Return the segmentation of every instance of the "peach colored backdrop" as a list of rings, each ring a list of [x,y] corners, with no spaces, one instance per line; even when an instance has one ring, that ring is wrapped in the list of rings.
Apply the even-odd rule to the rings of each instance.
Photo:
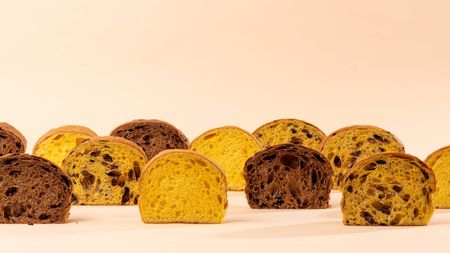
[[[30,139],[29,151],[39,136],[50,128],[65,124],[83,124],[104,135],[119,123],[136,118],[159,118],[173,123],[185,132],[191,139],[207,129],[227,124],[237,125],[251,131],[264,122],[281,117],[295,117],[312,122],[328,133],[340,127],[352,124],[374,124],[393,131],[405,143],[408,152],[423,158],[431,151],[450,142],[450,1],[389,0],[373,1],[307,1],[291,0],[281,1],[247,0],[209,1],[189,0],[117,1],[74,1],[42,0],[38,1],[0,1],[0,121],[7,121],[19,128]]]

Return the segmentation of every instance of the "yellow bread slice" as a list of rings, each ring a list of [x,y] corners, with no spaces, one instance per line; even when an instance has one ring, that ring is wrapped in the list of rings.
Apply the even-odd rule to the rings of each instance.
[[[429,155],[425,161],[429,167],[431,167],[436,177],[436,192],[432,195],[433,199],[433,203],[436,208],[450,208],[450,146],[446,146],[436,151]]]
[[[252,133],[258,140],[263,148],[267,148],[268,147],[286,143],[299,144],[312,149],[318,150],[321,143],[326,136],[324,132],[312,124],[301,120],[295,119],[280,119],[267,123],[261,126]]]
[[[77,145],[86,140],[92,137],[97,136],[95,132],[86,127],[73,125],[66,125],[53,129],[49,131],[39,138],[35,145],[33,149],[33,155],[39,156],[47,159],[57,164],[60,168],[64,159]]]
[[[255,137],[246,131],[234,126],[227,126],[223,127],[217,128],[208,131],[202,134],[193,141],[190,148],[194,151],[199,152],[217,163],[224,171],[227,178],[228,190],[242,191],[246,185],[243,173],[245,162],[257,152],[261,150],[261,146]]]
[[[139,180],[142,170],[147,162],[147,159],[142,149],[136,144],[123,138],[107,136],[109,137],[93,137],[81,143],[73,149],[63,162],[63,168],[71,178],[73,183],[73,194],[75,203],[85,205],[128,205],[137,204],[139,192]]]
[[[153,158],[147,165],[140,180],[140,190],[139,207],[142,221],[146,223],[222,223],[227,207],[226,178],[222,170],[213,162],[204,156],[195,152],[186,150],[177,150],[175,149],[162,152]]]
[[[436,185],[435,176],[433,172],[424,162],[413,156],[401,153],[385,153],[372,156],[357,163],[351,168],[345,176],[342,182],[342,189],[343,195],[341,203],[344,224],[349,225],[427,225],[432,217],[434,210],[432,199],[432,194],[435,190]]]
[[[342,178],[351,167],[357,162],[363,159],[379,153],[404,153],[405,150],[403,145],[398,138],[391,133],[383,129],[374,126],[364,125],[357,125],[339,129],[331,134],[321,143],[320,150],[327,158],[330,162],[334,170],[334,176],[333,180],[334,184],[334,189],[339,189],[339,185]]]

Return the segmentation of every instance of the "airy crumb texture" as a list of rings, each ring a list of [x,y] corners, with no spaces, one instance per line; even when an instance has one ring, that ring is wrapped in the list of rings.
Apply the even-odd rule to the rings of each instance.
[[[428,157],[425,162],[430,166],[435,174],[436,178],[436,192],[432,195],[433,199],[433,203],[436,208],[450,208],[450,146],[439,149]]]
[[[189,142],[186,136],[179,130],[169,123],[159,120],[134,120],[118,127],[111,132],[111,136],[116,136],[125,138],[139,145],[144,151],[149,160],[162,151],[170,149],[189,149]]]
[[[327,158],[331,163],[334,170],[334,176],[333,180],[335,189],[339,189],[341,180],[348,170],[357,162],[363,159],[379,153],[404,153],[405,149],[401,142],[391,133],[378,127],[370,126],[352,126],[337,130],[326,138],[321,145],[320,150]]]
[[[76,146],[64,161],[63,166],[72,180],[74,185],[73,194],[75,204],[90,205],[128,205],[137,204],[139,192],[139,180],[142,170],[147,162],[146,156],[140,147],[133,143],[125,139],[118,137],[94,137]]]
[[[291,144],[280,144],[261,151],[257,153],[246,162],[244,170],[244,177],[247,183],[245,190],[248,202],[251,208],[325,208],[329,207],[329,202],[333,171],[327,159],[317,151],[299,145]]]
[[[412,156],[400,153],[386,153],[376,155],[361,161],[354,165],[352,169],[347,173],[343,180],[342,188],[343,196],[341,203],[343,218],[343,223],[347,225],[427,225],[432,217],[434,209],[432,201],[432,194],[435,190],[436,184],[433,172],[425,163]]]
[[[191,150],[198,152],[215,161],[225,172],[228,184],[228,189],[231,190],[242,191],[245,187],[245,181],[243,175],[244,166],[246,161],[257,152],[261,150],[260,145],[256,138],[247,132],[237,127],[228,126],[210,130],[197,137],[192,143]]]
[[[71,205],[71,198],[72,184],[68,176],[54,164],[47,160],[42,158],[26,154],[11,154],[0,157],[0,223],[15,223],[28,224],[51,223],[65,223],[68,218]]]
[[[260,127],[253,132],[253,134],[258,140],[263,148],[267,148],[267,147],[285,143],[299,144],[312,149],[318,150],[321,143],[326,136],[325,133],[315,126],[307,122],[296,119],[280,119],[265,124]]]
[[[224,218],[227,207],[226,180],[225,175],[217,165],[200,154],[191,151],[181,150],[165,151],[156,156],[147,166],[140,181],[141,196],[139,200],[139,208],[143,222],[148,223],[221,223]]]
[[[7,155],[5,154],[20,153],[24,153],[26,149],[26,141],[22,134],[16,129],[10,125],[6,123],[2,122],[0,122],[0,156]]]

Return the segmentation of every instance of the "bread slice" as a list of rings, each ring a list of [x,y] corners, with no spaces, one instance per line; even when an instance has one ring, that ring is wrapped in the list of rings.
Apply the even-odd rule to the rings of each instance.
[[[325,208],[329,207],[329,202],[333,171],[329,162],[322,154],[314,150],[300,145],[290,144],[280,144],[266,149],[257,153],[246,162],[244,170],[244,177],[246,181],[246,186],[245,191],[248,202],[251,208],[289,208],[293,209],[306,208]]]
[[[15,223],[28,224],[51,223],[65,223],[68,218],[71,205],[71,199],[72,183],[68,176],[54,164],[46,159],[26,154],[11,154],[0,157],[0,223]]]
[[[12,126],[7,123],[3,122],[0,122],[0,156],[7,155],[5,154],[20,153],[24,153],[26,149],[27,142],[25,138],[22,134],[22,133]]]
[[[134,143],[123,138],[109,136],[107,137],[94,137],[80,144],[73,149],[63,162],[63,167],[70,177],[74,185],[73,194],[75,203],[83,205],[130,205],[137,204],[139,192],[139,180],[142,170],[147,162],[145,154],[141,148]]]
[[[436,192],[432,195],[433,203],[436,208],[450,208],[450,154],[450,146],[446,146],[434,152],[428,156],[425,162],[432,169],[435,174],[436,178]]]
[[[375,155],[356,163],[348,172],[344,177],[342,185],[343,197],[341,203],[344,224],[349,225],[427,225],[432,217],[434,210],[431,196],[435,189],[436,185],[434,172],[423,162],[414,156],[401,153],[385,153]]]
[[[340,129],[332,133],[322,142],[319,150],[324,154],[331,163],[334,170],[334,188],[339,189],[340,182],[348,170],[357,162],[363,159],[379,153],[404,153],[405,150],[403,145],[398,138],[391,133],[383,129],[374,126],[362,125],[357,125]]]
[[[191,145],[191,150],[198,152],[213,160],[224,170],[227,177],[228,190],[241,191],[245,189],[245,181],[243,175],[243,171],[246,160],[262,149],[256,138],[246,131],[234,126],[226,126],[210,130],[202,134],[193,141]]]
[[[222,223],[227,207],[226,179],[224,172],[213,162],[200,154],[186,150],[169,150],[162,152],[156,156],[148,163],[140,180],[140,192],[139,207],[142,220],[146,223]]]
[[[265,148],[279,144],[288,143],[299,144],[313,149],[318,150],[320,144],[326,136],[324,132],[312,124],[301,120],[295,119],[280,119],[267,123],[261,126],[252,133],[258,140],[263,148]]]
[[[84,141],[92,137],[97,136],[95,132],[88,128],[83,126],[71,125],[66,125],[51,130],[44,134],[36,143],[33,149],[33,155],[39,156],[48,159],[56,164],[61,167],[64,159],[70,152],[74,148],[79,144]]]
[[[186,136],[182,132],[172,125],[166,122],[159,120],[150,120],[138,119],[140,120],[135,120],[122,124],[113,130],[110,135],[115,136],[122,137],[131,141],[139,145],[145,152],[149,160],[162,151],[169,149],[189,149],[189,142]]]

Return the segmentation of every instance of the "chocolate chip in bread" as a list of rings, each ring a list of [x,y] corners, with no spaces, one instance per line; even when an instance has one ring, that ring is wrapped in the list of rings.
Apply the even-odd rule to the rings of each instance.
[[[24,153],[26,149],[26,145],[27,143],[25,137],[16,129],[12,126],[7,123],[1,122],[0,123],[0,156],[7,155],[5,154],[20,153]]]

